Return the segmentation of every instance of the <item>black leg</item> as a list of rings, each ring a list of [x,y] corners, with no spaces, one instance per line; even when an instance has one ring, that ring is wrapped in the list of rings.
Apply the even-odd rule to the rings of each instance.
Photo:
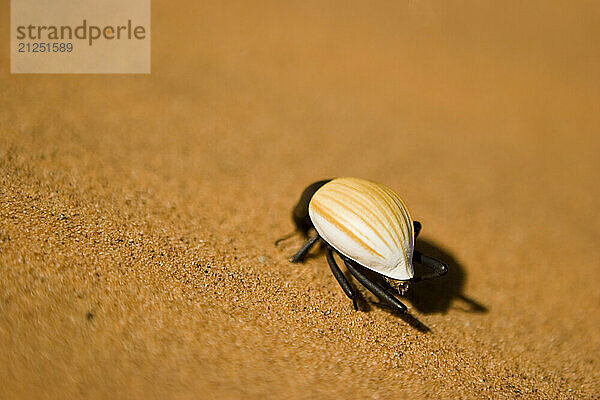
[[[413,221],[414,229],[414,235],[415,241],[418,236],[420,232],[422,227],[421,223],[417,221]]]
[[[280,242],[284,241],[294,236],[300,232],[298,231],[294,231],[276,240],[274,244],[277,246]]]
[[[434,272],[429,274],[418,277],[414,277],[410,282],[417,282],[425,280],[430,280],[444,275],[448,272],[448,268],[447,264],[442,261],[429,256],[424,255],[418,251],[414,251],[413,256],[413,261],[423,265],[429,268],[433,269]]]
[[[331,270],[336,279],[348,298],[352,299],[353,305],[355,310],[358,310],[355,294],[353,289],[343,273],[338,266],[335,260],[332,252],[331,247],[328,246],[326,250],[326,257]]]
[[[320,238],[318,234],[316,234],[308,240],[291,259],[292,264],[293,263],[297,263],[302,262],[308,253],[311,248],[319,239]]]
[[[343,256],[341,256],[345,263],[348,269],[355,278],[365,287],[370,291],[377,297],[382,301],[386,302],[395,308],[398,312],[402,314],[406,313],[407,309],[405,305],[396,298],[396,297],[389,293],[381,286],[375,282],[371,281],[368,277],[361,273],[355,266],[353,261]]]

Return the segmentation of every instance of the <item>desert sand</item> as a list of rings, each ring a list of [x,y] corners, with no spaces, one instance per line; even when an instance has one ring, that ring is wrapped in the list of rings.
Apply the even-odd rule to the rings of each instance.
[[[542,2],[483,4],[479,2],[277,2],[256,4],[228,2],[152,3],[152,72],[148,75],[11,75],[9,69],[9,8],[6,0],[1,7],[0,58],[0,399],[208,399],[597,398],[600,391],[600,216],[598,210],[600,170],[600,8],[596,3]],[[316,250],[303,265],[287,261],[303,241],[298,236],[276,247],[273,241],[294,229],[289,214],[304,187],[315,180],[337,176],[356,176],[383,183],[398,192],[424,227],[416,248],[449,261],[451,271],[444,279],[414,286],[406,298],[410,317],[398,317],[361,287],[360,311],[355,311],[329,271],[324,255]]]

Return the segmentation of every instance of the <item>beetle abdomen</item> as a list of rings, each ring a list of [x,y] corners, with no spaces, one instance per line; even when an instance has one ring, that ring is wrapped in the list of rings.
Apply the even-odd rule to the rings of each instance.
[[[321,187],[313,196],[309,205],[309,214],[316,230],[323,239],[341,253],[364,266],[390,278],[401,280],[408,280],[414,276],[412,260],[414,246],[413,221],[404,202],[389,188],[366,180],[354,178],[337,178]]]

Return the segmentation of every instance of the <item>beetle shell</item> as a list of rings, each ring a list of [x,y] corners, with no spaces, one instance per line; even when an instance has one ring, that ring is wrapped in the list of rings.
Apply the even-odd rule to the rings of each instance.
[[[415,275],[412,263],[414,247],[413,221],[406,206],[400,197],[390,189],[380,184],[357,178],[337,178],[321,187],[314,195],[309,204],[309,214],[316,230],[323,239],[341,253],[368,268],[387,277],[398,280],[409,280]]]

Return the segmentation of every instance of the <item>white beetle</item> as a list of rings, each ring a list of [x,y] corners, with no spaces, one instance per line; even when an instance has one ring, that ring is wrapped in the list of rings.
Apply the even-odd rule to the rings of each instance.
[[[371,279],[360,270],[365,267],[383,276],[401,295],[407,290],[410,283],[431,279],[444,275],[447,271],[447,266],[444,262],[422,254],[414,250],[414,244],[421,227],[419,222],[413,221],[405,204],[399,196],[390,189],[382,185],[358,178],[335,178],[337,179],[318,181],[308,186],[304,191],[292,214],[298,232],[302,232],[308,240],[290,260],[295,263],[303,261],[311,247],[320,239],[325,243],[327,259],[332,272],[345,293],[353,302],[354,308],[358,310],[355,293],[345,276],[337,265],[333,256],[333,251],[338,254],[354,277],[381,300],[388,303],[401,313],[406,313],[406,306],[388,291],[385,287]],[[414,276],[413,261],[433,269],[434,273],[418,277]],[[309,238],[309,233],[312,228],[317,232]]]

